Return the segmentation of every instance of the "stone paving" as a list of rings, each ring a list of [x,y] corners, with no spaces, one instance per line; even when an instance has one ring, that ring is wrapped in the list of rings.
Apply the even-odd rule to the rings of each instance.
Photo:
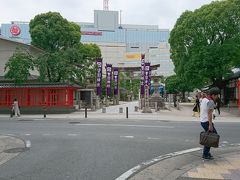
[[[227,157],[219,158],[215,161],[206,161],[201,164],[197,167],[191,170],[182,176],[183,177],[195,178],[206,179],[224,179],[239,180],[240,178],[240,151],[239,154],[228,155]]]
[[[128,107],[128,119],[141,120],[156,120],[179,121],[197,121],[200,119],[197,117],[192,117],[192,113],[193,103],[184,103],[180,104],[180,110],[178,110],[171,105],[170,109],[166,109],[155,112],[154,108],[151,113],[142,113],[142,110],[135,111],[135,106],[139,106],[138,101],[132,102],[120,102],[120,105],[117,105],[106,107],[106,113],[102,113],[102,109],[95,111],[88,110],[87,119],[109,119],[113,120],[126,119],[126,107]],[[231,108],[230,110],[225,108],[221,115],[216,117],[216,121],[223,122],[239,122],[240,113],[235,107],[234,112]],[[80,119],[85,118],[84,110],[83,110],[68,114],[47,114],[47,119],[55,118],[58,119]],[[43,119],[43,114],[26,115],[22,114],[20,118]],[[6,114],[0,114],[0,117],[10,117],[10,115]],[[123,109],[123,113],[119,113],[119,109],[121,106]],[[167,103],[165,107],[170,107]]]
[[[11,136],[4,135],[0,135],[0,166],[11,159],[18,155],[22,152],[26,150],[25,146],[25,142],[21,139]]]
[[[214,154],[217,154],[214,160],[202,160],[199,151],[170,157],[162,160],[145,168],[140,169],[128,178],[128,180],[174,180],[172,179],[181,180],[208,180],[212,179],[217,180],[223,179],[234,180],[240,180],[240,145],[235,145],[234,147],[230,147],[220,148],[215,150]]]

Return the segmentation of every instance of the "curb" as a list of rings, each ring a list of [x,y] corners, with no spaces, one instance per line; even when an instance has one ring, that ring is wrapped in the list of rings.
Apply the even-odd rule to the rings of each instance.
[[[197,166],[199,162],[201,163],[202,161],[194,162],[194,163],[190,161],[185,164],[181,163],[181,169],[180,166],[175,164],[170,171],[168,170],[166,171],[165,166],[160,162],[165,161],[171,161],[169,160],[179,158],[183,158],[186,156],[190,156],[200,158],[202,156],[195,155],[195,151],[196,152],[202,149],[203,148],[198,147],[194,148],[176,152],[163,155],[148,161],[142,163],[132,168],[124,173],[119,177],[114,180],[125,180],[136,179],[140,179],[144,178],[145,179],[149,176],[150,179],[155,179],[153,178],[158,177],[159,180],[159,176],[156,176],[156,170],[152,170],[158,167],[157,172],[161,171],[163,174],[164,179],[174,179],[177,177],[181,177],[180,175],[184,174],[184,173],[193,168]],[[226,154],[238,152],[239,154],[240,148],[240,143],[235,143],[233,144],[229,144],[229,146],[221,145],[219,147],[217,151],[216,150],[217,154],[221,153],[222,154]],[[162,164],[162,168],[157,166],[161,166]],[[170,174],[167,172],[171,172],[171,174]],[[164,173],[165,170],[167,173]],[[163,171],[160,170],[162,169]]]
[[[202,149],[203,148],[197,147],[195,148],[189,149],[172,153],[171,153],[153,158],[153,159],[142,163],[134,167],[127,171],[117,178],[114,180],[126,180],[132,177],[146,168],[159,162],[163,160],[167,159],[181,155],[183,155],[189,153],[198,151]]]
[[[0,153],[0,166],[19,155],[20,153],[25,151],[29,149],[31,147],[27,147],[28,143],[28,141],[26,141],[21,138],[17,137],[13,135],[6,135],[0,134],[0,137],[4,138],[6,142],[3,143],[3,147]]]

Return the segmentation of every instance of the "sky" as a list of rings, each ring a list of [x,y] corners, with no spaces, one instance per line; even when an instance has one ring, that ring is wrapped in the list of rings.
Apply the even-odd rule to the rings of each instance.
[[[202,5],[211,3],[212,0],[109,0],[109,10],[118,11],[122,11],[121,15],[122,19],[122,24],[130,24],[153,25],[158,25],[162,29],[172,29],[177,19],[184,11],[189,10],[193,11],[194,10],[201,7]],[[62,16],[70,21],[77,22],[94,22],[94,10],[103,10],[103,0],[0,0],[0,24],[5,23],[9,23],[12,21],[23,21],[28,22],[33,19],[35,15],[46,12],[53,11],[59,12]]]

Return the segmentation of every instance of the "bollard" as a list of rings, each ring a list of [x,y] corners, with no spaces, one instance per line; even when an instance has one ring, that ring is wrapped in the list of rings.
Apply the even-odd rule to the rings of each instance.
[[[126,107],[126,118],[128,118],[128,107]]]
[[[120,107],[119,109],[119,113],[123,113],[123,107]]]
[[[138,106],[135,106],[135,112],[138,112]]]
[[[87,118],[87,107],[85,107],[85,118]]]
[[[102,109],[102,113],[106,113],[106,107],[103,107]]]
[[[45,114],[43,114],[44,116],[42,117],[46,118],[46,107],[44,107],[43,113]]]

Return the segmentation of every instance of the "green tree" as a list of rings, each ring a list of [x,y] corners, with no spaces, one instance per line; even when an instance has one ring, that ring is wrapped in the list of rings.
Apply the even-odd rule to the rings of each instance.
[[[213,2],[209,5],[205,5],[193,12],[189,11],[184,12],[177,21],[172,31],[171,32],[169,42],[171,46],[171,57],[174,63],[177,76],[182,78],[188,82],[191,85],[195,87],[201,87],[205,85],[212,84],[217,86],[221,86],[222,79],[227,76],[233,67],[239,65],[240,53],[239,49],[240,47],[240,1],[234,0],[230,0],[226,1],[219,1]]]
[[[80,43],[80,27],[76,24],[68,21],[62,17],[59,13],[55,12],[47,12],[49,13],[40,14],[36,16],[30,23],[30,32],[32,40],[33,45],[43,49],[45,52],[38,58],[35,61],[36,66],[40,73],[40,79],[43,81],[57,82],[66,81],[73,82],[77,82],[84,86],[86,79],[91,79],[95,78],[95,60],[97,57],[101,57],[101,53],[99,47],[93,44],[89,44],[85,45]]]
[[[185,92],[192,91],[193,89],[194,88],[190,86],[187,81],[186,82],[183,78],[179,78],[177,75],[173,75],[168,77],[167,77],[165,81],[165,88],[167,92],[168,93],[169,93],[173,94],[183,92],[181,93],[185,94]]]
[[[72,48],[67,48],[66,50],[62,50],[55,52],[49,52],[45,53],[38,58],[35,62],[40,73],[40,80],[44,81],[56,82],[65,81],[80,83],[83,87],[87,83],[86,79],[90,79],[93,83],[96,75],[96,70],[95,61],[97,57],[101,57],[101,52],[97,45],[93,44],[84,45],[79,43],[79,44]]]
[[[74,46],[74,45],[79,43],[81,35],[80,34],[80,26],[74,23],[69,22],[60,15],[60,13],[56,12],[47,12],[49,13],[45,13],[37,15],[31,20],[29,25],[31,38],[32,39],[31,44],[44,50],[48,52],[54,52],[58,51],[62,49],[66,49]]]
[[[15,53],[11,56],[9,60],[5,65],[5,71],[7,71],[5,75],[3,76],[7,79],[15,80],[13,81],[16,83],[21,83],[26,82],[30,74],[30,70],[34,70],[34,64],[32,60],[33,58],[27,51],[19,50],[21,49],[16,49]]]

